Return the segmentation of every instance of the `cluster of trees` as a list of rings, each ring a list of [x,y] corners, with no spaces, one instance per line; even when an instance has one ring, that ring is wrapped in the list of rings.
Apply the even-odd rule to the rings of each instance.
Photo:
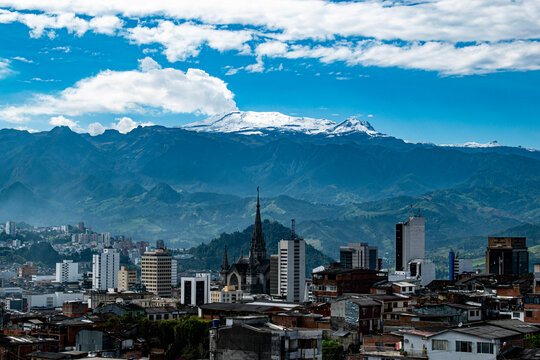
[[[165,356],[166,360],[173,360],[181,358],[186,360],[195,359],[207,358],[209,349],[209,331],[211,323],[205,320],[202,320],[195,316],[183,316],[178,319],[155,322],[148,321],[146,317],[134,317],[127,315],[122,317],[113,317],[108,320],[105,326],[113,329],[118,327],[121,324],[135,324],[137,327],[137,335],[145,339],[151,347],[161,348],[165,350]]]

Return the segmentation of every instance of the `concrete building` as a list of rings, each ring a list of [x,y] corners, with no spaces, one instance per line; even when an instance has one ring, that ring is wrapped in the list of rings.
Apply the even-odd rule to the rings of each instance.
[[[102,253],[93,255],[93,264],[92,283],[93,289],[100,290],[106,290],[118,287],[118,272],[120,265],[120,255],[117,250],[108,248],[110,249],[104,249]]]
[[[188,305],[196,306],[207,303],[209,302],[210,290],[210,274],[198,274],[194,277],[181,277],[181,304]]]
[[[176,287],[178,284],[178,264],[177,260],[173,259],[171,261],[171,285],[172,287]]]
[[[82,301],[84,295],[83,293],[65,292],[53,292],[55,293],[35,294],[24,294],[23,297],[24,302],[27,309],[38,308],[49,308],[62,307],[63,303],[69,301]]]
[[[55,281],[58,283],[64,283],[77,282],[79,279],[79,264],[74,262],[71,260],[63,260],[63,263],[56,263],[56,268]]]
[[[369,297],[350,296],[338,300],[331,304],[331,323],[332,329],[337,330],[355,331],[361,334],[377,333],[382,331],[383,319],[382,313],[383,307],[383,302]]]
[[[469,272],[473,272],[472,259],[462,258],[459,257],[459,253],[455,254],[452,250],[449,254],[449,280],[456,280],[458,275]]]
[[[226,326],[210,329],[210,360],[257,359],[271,360],[292,359],[301,359],[322,360],[322,330],[308,329],[291,329],[269,323],[267,316],[245,316],[247,317],[230,318],[226,320]]]
[[[292,239],[285,239],[280,241],[278,245],[279,255],[279,269],[278,286],[280,294],[286,298],[288,302],[303,302],[305,293],[305,240],[296,238],[293,233]]]
[[[401,271],[405,270],[410,260],[417,259],[421,259],[425,258],[425,218],[419,215],[412,215],[412,212],[408,221],[396,224],[395,231],[395,249],[396,271]]]
[[[525,237],[488,237],[488,245],[486,253],[486,273],[500,275],[523,275],[529,273],[529,255],[527,249]]]
[[[210,291],[210,303],[236,303],[242,300],[243,296],[243,292],[241,290],[237,290],[235,286],[225,286],[224,288],[218,291]]]
[[[270,272],[269,277],[270,287],[269,291],[271,295],[278,296],[280,295],[279,284],[280,265],[279,260],[279,255],[274,254],[270,256]]]
[[[424,287],[436,279],[436,269],[435,265],[431,260],[427,259],[412,259],[407,265],[407,269],[411,277],[420,280],[420,284]]]
[[[137,283],[137,271],[133,269],[134,270],[130,270],[129,266],[121,266],[120,270],[118,272],[118,291],[128,291],[131,287]]]
[[[312,274],[313,301],[321,303],[331,303],[341,296],[346,293],[369,294],[371,288],[374,284],[388,279],[388,273],[376,270],[362,269],[348,269],[332,268],[316,272]]]
[[[371,246],[367,243],[348,243],[347,246],[340,247],[340,261],[342,268],[352,269],[357,268],[365,268],[373,270],[377,270],[378,266],[378,248],[375,246]]]
[[[30,279],[31,279],[32,276],[37,274],[37,270],[33,263],[32,262],[28,262],[21,266],[19,267],[18,276],[19,278]]]
[[[7,221],[6,224],[5,228],[5,232],[7,235],[14,236],[16,233],[16,223],[12,221]]]
[[[521,346],[525,337],[540,332],[535,326],[525,324],[517,320],[499,320],[476,326],[462,327],[435,332],[430,331],[404,330],[404,343],[403,350],[410,356],[424,356],[434,360],[460,359],[465,360],[469,359],[474,360],[495,360],[504,347],[509,347],[514,343]]]
[[[161,248],[154,251],[146,251],[142,257],[141,278],[142,285],[146,286],[147,291],[151,292],[161,297],[171,297],[172,294],[171,287],[172,258],[171,257],[166,249]]]

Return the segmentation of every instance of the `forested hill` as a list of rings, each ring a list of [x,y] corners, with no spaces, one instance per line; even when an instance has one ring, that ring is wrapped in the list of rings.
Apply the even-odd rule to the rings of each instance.
[[[248,256],[249,252],[250,243],[253,231],[253,224],[241,232],[235,232],[230,234],[224,233],[207,244],[202,244],[190,250],[194,258],[186,260],[180,260],[179,265],[181,271],[188,270],[202,269],[211,270],[219,270],[222,263],[224,246],[226,245],[230,265],[234,259],[238,260],[241,255]],[[262,224],[265,241],[266,243],[267,255],[277,254],[278,250],[278,242],[283,239],[288,239],[291,235],[291,230],[277,222],[272,222],[268,220],[264,220]],[[318,266],[328,264],[334,260],[321,252],[310,245],[306,244],[306,274],[310,274],[312,269]]]

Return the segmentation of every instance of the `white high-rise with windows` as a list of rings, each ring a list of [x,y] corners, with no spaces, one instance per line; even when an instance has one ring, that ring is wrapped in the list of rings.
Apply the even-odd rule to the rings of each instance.
[[[100,254],[93,255],[93,272],[92,277],[93,289],[100,290],[105,290],[118,287],[118,271],[120,267],[120,254],[116,249],[107,248]]]
[[[6,224],[5,229],[5,233],[8,235],[15,235],[16,233],[16,223],[12,221],[7,221]]]
[[[396,255],[396,271],[405,271],[409,262],[414,259],[421,259],[425,258],[425,218],[419,214],[415,215],[411,215],[408,221],[396,224],[396,240],[395,245]]]
[[[280,241],[278,247],[279,264],[278,287],[280,294],[290,302],[303,302],[305,295],[305,288],[306,284],[305,275],[305,240],[296,238],[291,239],[285,239]]]
[[[75,263],[71,260],[63,260],[63,263],[56,263],[56,283],[62,283],[77,282],[79,279],[78,267],[79,263]]]

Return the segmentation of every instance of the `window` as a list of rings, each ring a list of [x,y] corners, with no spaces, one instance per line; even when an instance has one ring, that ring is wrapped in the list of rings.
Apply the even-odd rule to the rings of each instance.
[[[532,313],[532,311],[526,311],[525,313],[525,317],[529,317],[529,318],[533,316]]]
[[[456,341],[456,352],[472,352],[472,342],[464,341]]]
[[[448,341],[446,340],[439,340],[433,339],[432,342],[432,350],[437,350],[448,351]]]
[[[493,354],[494,352],[494,347],[493,343],[482,342],[478,342],[477,345],[477,353]]]

